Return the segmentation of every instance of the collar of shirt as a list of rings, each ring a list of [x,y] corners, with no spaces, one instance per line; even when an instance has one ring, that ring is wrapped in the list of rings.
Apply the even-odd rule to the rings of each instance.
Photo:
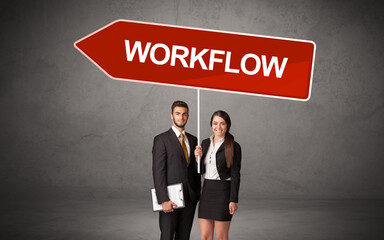
[[[218,143],[219,144],[223,143],[225,138],[226,137],[224,137],[220,138],[219,140],[217,140],[215,145]],[[213,139],[215,135],[214,134],[210,136],[211,144],[213,144]]]
[[[174,126],[172,124],[172,129],[175,133],[178,139],[180,136],[180,135],[182,132],[185,137],[186,136],[185,131],[186,130],[184,130],[181,132]]]
[[[184,135],[184,142],[187,148],[188,156],[190,156],[191,149],[190,148],[188,138],[186,135],[185,130],[182,131],[182,132]],[[175,127],[172,124],[172,129],[175,133],[176,135],[180,142],[180,134],[181,134],[179,130]]]

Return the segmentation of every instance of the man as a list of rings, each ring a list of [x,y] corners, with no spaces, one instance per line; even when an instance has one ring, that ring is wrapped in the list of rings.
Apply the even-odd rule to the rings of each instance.
[[[159,211],[159,222],[161,233],[161,240],[185,240],[189,239],[193,221],[196,205],[199,200],[201,184],[200,175],[197,174],[197,168],[194,154],[194,150],[197,144],[197,137],[185,132],[185,128],[189,115],[188,105],[182,101],[175,101],[172,105],[171,111],[172,127],[167,131],[155,137],[153,145],[153,174],[154,184],[158,201],[162,205],[163,211]],[[182,183],[184,192],[185,208],[179,208],[168,198],[167,185]]]

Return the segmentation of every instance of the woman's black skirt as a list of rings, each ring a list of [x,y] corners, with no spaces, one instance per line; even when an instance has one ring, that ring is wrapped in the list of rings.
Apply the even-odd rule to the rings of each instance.
[[[219,221],[231,221],[232,216],[229,212],[230,190],[230,185],[231,181],[211,180],[205,179],[199,205],[198,214],[198,218],[209,219]]]

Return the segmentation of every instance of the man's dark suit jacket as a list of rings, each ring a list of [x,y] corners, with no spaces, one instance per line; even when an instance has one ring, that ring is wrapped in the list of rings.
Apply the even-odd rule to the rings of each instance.
[[[155,137],[152,150],[153,156],[153,176],[158,202],[161,203],[169,200],[167,189],[167,185],[182,183],[185,195],[189,196],[191,201],[196,204],[199,201],[201,185],[200,175],[197,172],[197,165],[195,160],[194,151],[197,144],[197,138],[189,133],[186,133],[190,148],[189,161],[187,165],[182,147],[174,131],[170,128],[169,130]]]
[[[231,168],[227,168],[225,156],[225,151],[224,147],[226,142],[223,142],[217,151],[216,156],[216,166],[221,180],[224,181],[230,177],[231,179],[230,202],[238,203],[238,197],[240,182],[241,155],[241,149],[240,145],[236,142],[234,142],[234,147],[233,164]],[[211,142],[210,137],[202,141],[202,152],[203,150],[201,169],[201,174],[205,174],[205,168],[204,161]]]

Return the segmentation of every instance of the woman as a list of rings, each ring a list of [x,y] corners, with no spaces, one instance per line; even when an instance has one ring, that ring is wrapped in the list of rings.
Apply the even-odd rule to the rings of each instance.
[[[234,141],[234,137],[229,132],[231,125],[231,121],[229,115],[225,112],[220,110],[213,113],[210,122],[211,127],[214,134],[209,138],[203,140],[201,146],[197,146],[195,151],[196,159],[199,155],[202,161],[201,168],[201,173],[205,175],[204,183],[199,205],[198,216],[201,235],[201,239],[206,240],[213,240],[214,230],[218,239],[228,239],[228,234],[231,220],[233,215],[238,208],[237,204],[240,181],[241,153],[240,145]]]

